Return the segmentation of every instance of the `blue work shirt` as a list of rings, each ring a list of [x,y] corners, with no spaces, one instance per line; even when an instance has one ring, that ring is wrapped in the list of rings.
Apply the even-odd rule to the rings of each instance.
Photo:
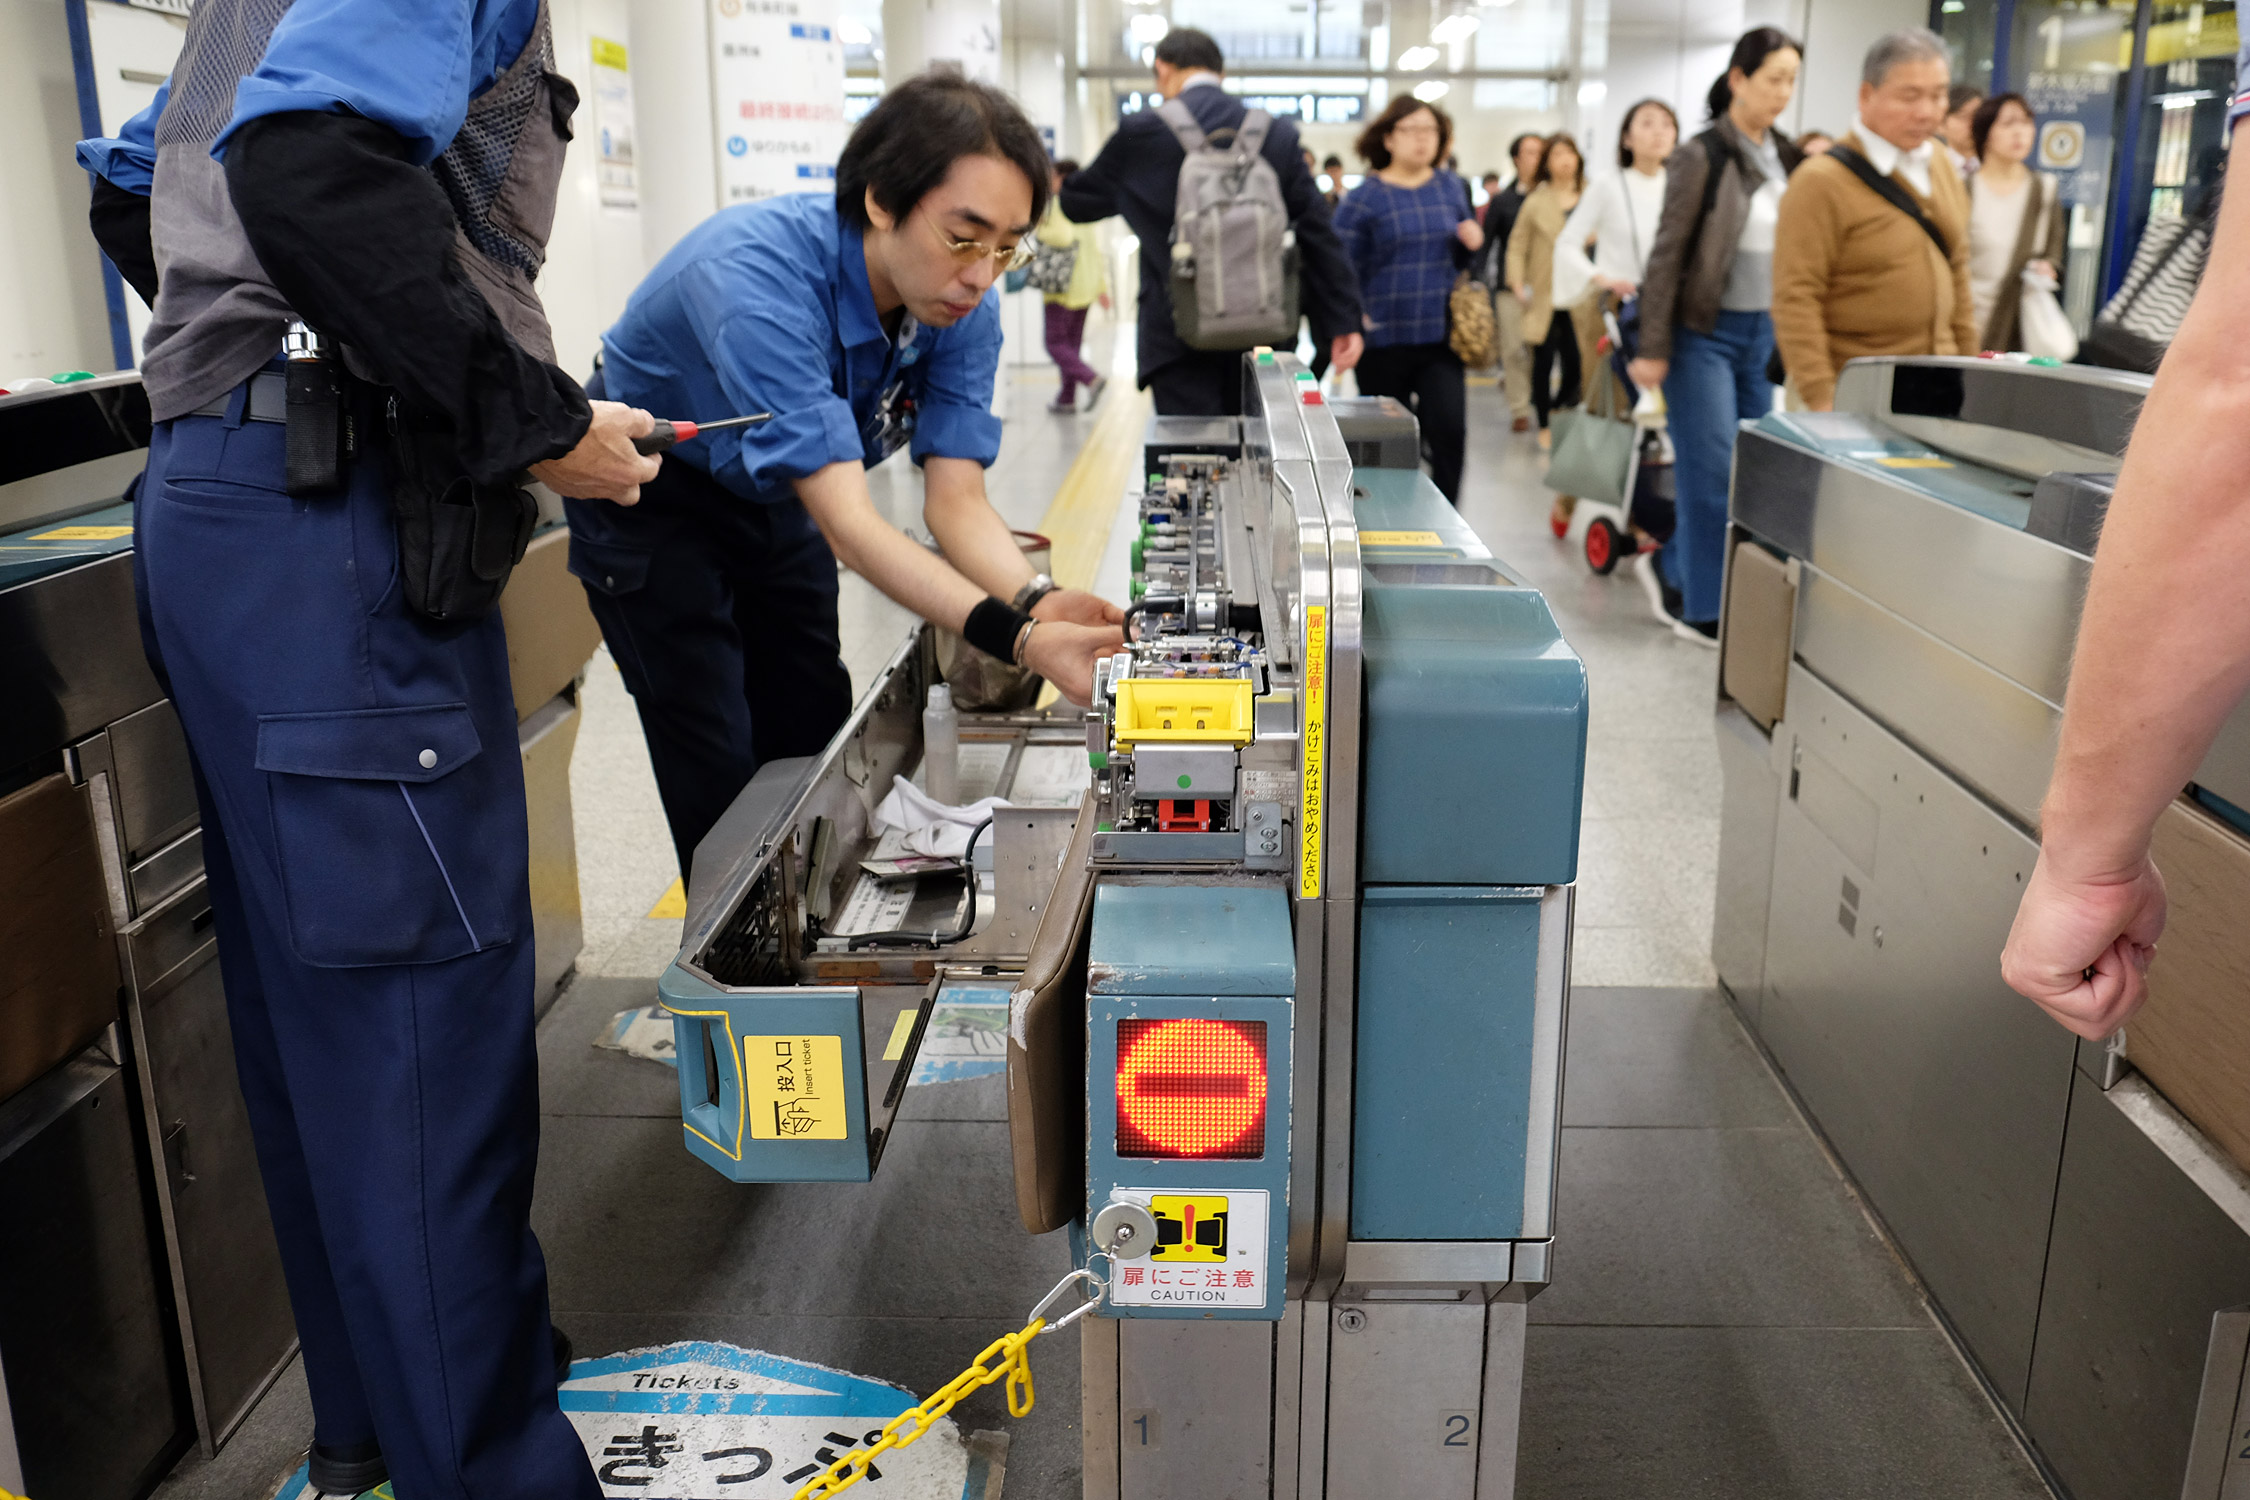
[[[933,455],[991,464],[998,455],[1002,425],[991,409],[1001,337],[997,290],[952,328],[923,327],[906,315],[895,341],[885,333],[874,304],[860,230],[840,217],[832,193],[787,195],[721,210],[684,237],[635,290],[621,319],[604,335],[602,376],[608,398],[644,408],[661,418],[705,421],[766,410],[775,415],[766,425],[700,436],[673,451],[732,491],[759,502],[794,498],[790,483],[832,463],[857,460],[872,467],[907,443],[916,464]]]
[[[212,144],[213,156],[223,157],[227,141],[244,123],[264,115],[296,111],[355,114],[385,124],[406,140],[413,164],[426,165],[446,149],[461,126],[469,102],[518,56],[536,24],[540,0],[297,0],[278,22],[258,67],[237,83],[232,120]],[[81,141],[76,152],[79,165],[121,188],[148,195],[156,158],[154,131],[171,92],[168,79],[149,106],[124,125],[119,136]]]

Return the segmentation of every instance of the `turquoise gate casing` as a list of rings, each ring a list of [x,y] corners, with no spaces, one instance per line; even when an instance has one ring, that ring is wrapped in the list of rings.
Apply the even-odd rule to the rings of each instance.
[[[850,986],[786,988],[756,993],[728,992],[697,978],[674,963],[659,980],[659,1001],[673,1014],[685,1143],[692,1154],[736,1182],[865,1181],[870,1179],[865,1053],[859,989]],[[749,1098],[743,1082],[745,1037],[837,1037],[841,1062],[843,1136],[838,1139],[759,1139],[749,1118]],[[717,1072],[707,1068],[706,1042]]]
[[[1278,1320],[1283,1314],[1289,1201],[1290,1097],[1295,971],[1290,910],[1284,892],[1276,885],[1104,884],[1096,890],[1089,949],[1088,1194],[1087,1223],[1118,1193],[1264,1192],[1266,1199],[1263,1300],[1258,1306],[1153,1306],[1105,1304],[1103,1316],[1170,1319]],[[1266,1109],[1263,1153],[1256,1159],[1120,1157],[1116,1151],[1118,1022],[1178,1018],[1262,1022],[1266,1028]],[[1132,1295],[1123,1279],[1133,1268],[1153,1275],[1152,1259],[1118,1262],[1119,1291]]]

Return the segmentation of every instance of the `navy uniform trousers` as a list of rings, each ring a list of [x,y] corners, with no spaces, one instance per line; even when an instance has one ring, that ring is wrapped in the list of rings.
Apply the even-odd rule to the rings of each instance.
[[[538,1125],[524,793],[502,628],[496,616],[444,627],[414,616],[402,601],[383,461],[363,457],[342,497],[296,500],[283,493],[284,427],[242,420],[239,389],[226,418],[190,416],[157,426],[137,500],[136,562],[145,641],[181,716],[199,775],[204,847],[239,1073],[297,1323],[320,1443],[344,1447],[379,1441],[403,1500],[595,1500],[601,1492],[554,1390],[544,1258],[529,1226]]]
[[[851,714],[852,682],[840,656],[837,561],[814,521],[795,497],[763,503],[737,495],[678,455],[666,454],[658,477],[631,508],[596,500],[568,500],[572,570],[583,582],[608,648],[634,698],[684,877],[696,846],[765,761],[820,754]]]

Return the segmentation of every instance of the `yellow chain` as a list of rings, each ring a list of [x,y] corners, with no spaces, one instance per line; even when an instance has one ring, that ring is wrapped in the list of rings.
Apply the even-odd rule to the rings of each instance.
[[[858,1482],[879,1454],[911,1444],[971,1393],[1005,1378],[1009,1414],[1020,1419],[1032,1411],[1035,1397],[1026,1348],[1048,1326],[1044,1317],[1035,1317],[1019,1332],[1006,1334],[982,1351],[968,1369],[931,1397],[888,1422],[873,1445],[847,1453],[795,1492],[791,1500],[820,1500],[840,1493]],[[997,1358],[1000,1363],[987,1369],[987,1362]]]

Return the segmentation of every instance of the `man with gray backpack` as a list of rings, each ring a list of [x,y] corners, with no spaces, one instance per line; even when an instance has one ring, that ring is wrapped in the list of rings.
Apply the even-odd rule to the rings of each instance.
[[[1064,181],[1060,199],[1065,215],[1082,224],[1122,214],[1142,246],[1138,350],[1139,384],[1152,390],[1159,415],[1235,415],[1241,404],[1240,352],[1256,346],[1294,347],[1302,309],[1335,370],[1350,370],[1361,354],[1361,313],[1352,269],[1330,224],[1328,206],[1304,160],[1293,124],[1250,109],[1220,87],[1224,59],[1216,42],[1204,32],[1183,28],[1171,30],[1155,48],[1154,72],[1163,107],[1127,117],[1090,166]]]

